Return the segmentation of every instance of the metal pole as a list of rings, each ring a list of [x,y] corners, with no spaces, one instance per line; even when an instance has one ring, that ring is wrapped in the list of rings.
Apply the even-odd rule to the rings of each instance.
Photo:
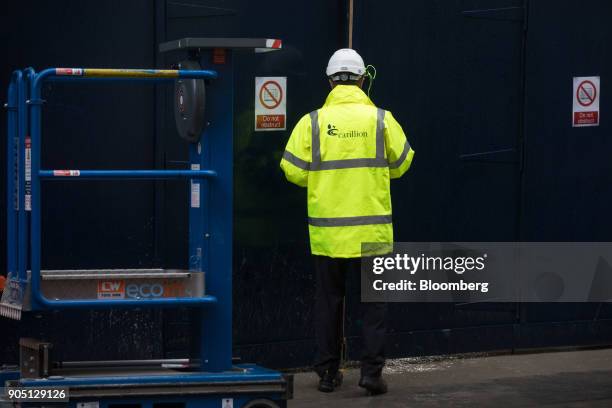
[[[41,266],[40,259],[41,243],[40,245],[41,222],[40,208],[41,207],[39,173],[40,168],[41,118],[42,103],[41,96],[41,90],[44,77],[51,74],[50,69],[33,75],[30,82],[30,93],[31,145],[31,227],[30,241],[31,259],[31,286],[33,295],[36,300],[40,291],[40,272]]]
[[[216,176],[216,172],[211,170],[39,170],[39,177],[49,179],[63,179],[61,180],[72,179],[76,180],[83,179],[118,179],[122,178],[131,179],[176,179],[183,178],[187,179],[194,178],[208,178]]]
[[[190,146],[190,161],[192,166],[215,169],[218,173],[213,182],[193,183],[191,193],[196,196],[199,190],[199,202],[191,202],[189,219],[190,227],[189,234],[190,270],[206,272],[206,289],[218,297],[218,303],[209,309],[197,311],[201,314],[196,317],[199,328],[199,357],[202,371],[224,371],[232,368],[232,304],[233,186],[233,56],[231,50],[226,50],[226,62],[215,67],[219,72],[219,78],[207,87],[207,119],[210,123],[201,139],[201,150],[195,145]],[[203,57],[208,58],[213,50],[207,50]]]
[[[166,79],[171,80],[179,78],[208,79],[213,79],[217,78],[217,72],[209,70],[169,70],[147,69],[107,69],[85,68],[48,68],[37,74],[37,79],[41,81],[48,79],[53,80],[85,80],[108,79],[115,80],[120,79],[143,80],[151,80],[158,81]]]
[[[7,137],[7,246],[7,273],[9,277],[18,270],[18,241],[17,220],[20,209],[19,204],[19,191],[15,190],[19,182],[19,157],[18,140],[19,136],[18,123],[18,83],[21,82],[22,72],[16,71],[12,74],[8,92],[8,97],[6,107],[8,112],[7,113],[8,132]]]
[[[189,366],[193,361],[189,359],[150,359],[148,360],[109,360],[87,361],[59,361],[53,363],[54,368],[71,368],[104,367],[137,367],[159,366],[172,364],[173,365]]]
[[[23,283],[27,282],[28,258],[28,246],[29,232],[28,228],[29,208],[30,203],[27,202],[26,196],[29,192],[30,184],[29,179],[30,175],[27,167],[29,163],[29,150],[26,151],[28,134],[28,122],[29,112],[27,104],[29,82],[34,71],[31,67],[25,70],[25,76],[20,84],[19,109],[20,113],[19,118],[19,153],[20,157],[19,176],[19,205],[20,209],[19,216],[19,268],[20,278]]]
[[[354,4],[354,0],[349,0],[349,8],[348,12],[349,16],[348,39],[348,48],[353,48],[353,18]]]

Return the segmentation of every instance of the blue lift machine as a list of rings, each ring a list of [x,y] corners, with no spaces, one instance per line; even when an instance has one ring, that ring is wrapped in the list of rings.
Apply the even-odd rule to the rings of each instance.
[[[61,346],[30,338],[20,338],[20,365],[0,371],[0,380],[8,387],[23,389],[55,388],[68,390],[69,400],[62,402],[20,402],[21,406],[58,406],[74,408],[185,408],[206,407],[229,408],[262,408],[285,407],[292,394],[292,377],[254,365],[236,363],[232,357],[232,316],[233,72],[233,53],[238,50],[272,51],[282,47],[279,39],[187,38],[160,44],[160,52],[187,53],[187,58],[173,69],[119,69],[51,68],[36,72],[31,68],[13,72],[8,92],[7,223],[7,280],[0,304],[0,315],[19,320],[22,312],[71,309],[173,307],[192,307],[197,315],[199,354],[196,358],[181,359],[54,362],[51,349]],[[59,180],[70,181],[98,179],[186,179],[190,182],[189,203],[189,269],[116,269],[44,270],[41,263],[41,183]],[[173,81],[175,85],[175,115],[178,133],[188,141],[190,168],[181,170],[117,170],[41,169],[43,85],[49,81],[101,81]]]

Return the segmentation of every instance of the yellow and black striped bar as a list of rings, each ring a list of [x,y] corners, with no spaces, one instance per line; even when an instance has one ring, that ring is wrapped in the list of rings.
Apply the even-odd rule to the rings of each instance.
[[[155,69],[116,69],[94,68],[55,68],[55,76],[72,76],[90,78],[103,78],[107,79],[118,78],[131,78],[135,79],[158,78],[183,78],[206,79],[212,79],[217,77],[216,71],[204,70],[177,70]]]

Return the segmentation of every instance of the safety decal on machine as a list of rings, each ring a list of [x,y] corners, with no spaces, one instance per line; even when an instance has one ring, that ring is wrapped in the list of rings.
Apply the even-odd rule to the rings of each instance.
[[[572,124],[573,127],[599,126],[600,118],[600,112],[599,103],[601,90],[600,87],[600,76],[592,76],[588,77],[573,77],[573,101]]]
[[[287,87],[287,77],[255,77],[255,131],[265,131],[286,130],[286,109]]]
[[[99,280],[97,288],[97,299],[125,299],[125,284],[124,280]]]
[[[90,401],[88,402],[79,402],[76,404],[76,408],[99,408],[99,402],[97,401]]]
[[[13,158],[14,166],[12,170],[14,183],[13,188],[13,207],[15,211],[19,211],[20,207],[20,200],[19,202],[20,194],[20,176],[19,171],[20,167],[19,144],[19,138],[15,137],[13,141]]]
[[[76,177],[80,176],[80,170],[53,170],[53,175],[57,177]]]
[[[222,401],[222,408],[232,408],[234,407],[233,402],[233,398],[224,398]]]
[[[191,195],[190,204],[191,208],[200,208],[200,183],[196,181],[192,180],[191,181]],[[200,170],[200,165],[198,164],[192,164],[191,166],[191,170]]]
[[[83,75],[83,69],[81,68],[56,68],[56,75],[61,76],[59,75],[65,76],[63,75],[75,76],[79,76]]]
[[[266,47],[269,48],[278,49],[282,48],[282,41],[279,39],[266,39]]]
[[[31,163],[31,138],[26,136],[25,143],[25,162],[24,160],[25,168],[25,188],[24,207],[26,211],[31,211],[32,185],[31,180],[32,180]]]

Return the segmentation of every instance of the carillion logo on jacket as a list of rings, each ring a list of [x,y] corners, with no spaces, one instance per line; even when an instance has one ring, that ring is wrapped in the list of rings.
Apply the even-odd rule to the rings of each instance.
[[[362,131],[352,130],[344,132],[337,129],[335,125],[329,124],[328,123],[327,128],[328,128],[327,133],[328,136],[332,136],[340,138],[368,138],[368,131]]]

